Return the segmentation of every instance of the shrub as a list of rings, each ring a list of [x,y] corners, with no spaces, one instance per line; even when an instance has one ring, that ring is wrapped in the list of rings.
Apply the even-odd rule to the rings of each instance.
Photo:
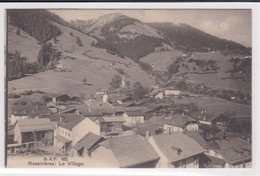
[[[80,47],[83,46],[81,42],[80,36],[79,38],[77,35],[76,40],[76,42]]]
[[[8,96],[8,98],[20,98],[20,95],[15,93],[9,93]]]

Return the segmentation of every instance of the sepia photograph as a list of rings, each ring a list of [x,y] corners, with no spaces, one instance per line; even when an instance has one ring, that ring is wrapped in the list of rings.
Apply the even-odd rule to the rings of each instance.
[[[68,9],[64,8],[50,9],[5,9],[5,33],[6,37],[5,68],[6,99],[5,128],[6,135],[5,146],[6,159],[5,167],[10,168],[168,168],[174,169],[199,168],[253,168],[252,158],[252,9]]]

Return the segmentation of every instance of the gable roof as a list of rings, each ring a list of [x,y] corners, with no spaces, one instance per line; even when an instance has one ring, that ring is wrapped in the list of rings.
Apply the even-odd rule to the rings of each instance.
[[[50,120],[49,118],[44,118],[40,119],[25,119],[19,120],[18,119],[17,124],[19,127],[21,132],[29,132],[36,131],[53,130],[55,128],[53,124]]]
[[[84,119],[81,115],[69,114],[63,114],[60,116],[62,119],[63,120],[59,123],[59,127],[60,126],[66,129],[71,130],[72,130],[73,126],[74,127]]]
[[[204,152],[203,148],[193,139],[192,139],[180,132],[176,132],[169,134],[165,133],[152,136],[151,137],[155,142],[158,147],[164,155],[171,163],[180,160],[199,154]],[[179,149],[180,153],[178,155],[178,151]]]
[[[102,139],[102,137],[94,134],[90,132],[86,135],[72,147],[74,149],[78,151],[79,150],[84,147],[88,150],[94,145],[101,139]]]
[[[184,131],[184,134],[193,139],[204,148],[207,148],[209,145],[203,138],[199,133],[199,131],[197,130],[195,131]]]
[[[157,116],[153,116],[147,121],[151,123],[158,124],[156,123],[164,117]]]
[[[251,144],[239,137],[234,137],[236,138],[231,138],[227,140],[217,140],[210,145],[210,148],[218,153],[223,157],[225,161],[232,164],[245,161],[246,160],[251,160],[251,152],[252,148]]]
[[[101,112],[97,109],[89,109],[88,106],[78,106],[78,112],[86,116],[102,116],[102,112]]]
[[[138,133],[143,136],[146,136],[146,131],[149,131],[150,133],[150,135],[154,135],[156,134],[156,130],[159,130],[159,128],[156,124],[147,122],[148,123],[137,123],[136,126],[138,129]]]
[[[173,115],[170,119],[171,120],[166,121],[165,124],[167,124],[179,127],[185,127],[185,125],[189,122],[196,122],[196,120],[192,118],[191,117],[186,115],[182,115],[176,114],[177,115]]]
[[[159,156],[147,140],[139,135],[131,135],[127,136],[119,137],[114,137],[107,140],[100,144],[103,146],[107,148],[112,150],[113,153],[117,159],[121,167],[132,167],[141,164],[159,159]]]

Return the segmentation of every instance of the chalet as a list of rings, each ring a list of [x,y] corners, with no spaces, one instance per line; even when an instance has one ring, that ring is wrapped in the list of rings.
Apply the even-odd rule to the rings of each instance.
[[[115,113],[113,109],[113,106],[110,104],[106,102],[101,102],[97,101],[99,102],[94,102],[90,105],[88,107],[89,111],[92,112],[96,112],[98,111],[102,113],[102,115],[113,115]]]
[[[64,103],[70,101],[70,97],[66,94],[62,94],[64,95],[60,95],[58,96],[53,98],[52,101],[55,103]]]
[[[62,113],[60,114],[68,113],[72,113],[77,114],[77,107],[69,107],[64,110],[60,112]]]
[[[211,143],[209,147],[205,153],[208,156],[209,160],[207,167],[236,168],[248,168],[252,167],[252,159],[251,152],[252,148],[251,144],[239,137],[234,137],[236,138],[227,138],[219,140],[215,140],[215,141]]]
[[[77,109],[77,114],[83,115],[85,117],[94,117],[98,118],[102,117],[102,112],[101,112],[97,109],[91,109],[87,106],[78,106]]]
[[[137,128],[137,133],[144,137],[148,135],[148,136],[153,135],[159,134],[162,133],[162,132],[156,124],[147,122],[145,123],[137,123],[135,127]]]
[[[115,103],[122,104],[130,101],[133,99],[129,96],[127,96],[123,94],[109,94],[108,97],[108,101],[111,103]]]
[[[137,123],[144,123],[144,121],[145,113],[144,113],[140,111],[126,111],[123,116],[124,117],[127,124],[132,125],[133,125]]]
[[[55,132],[54,146],[66,152],[68,152],[71,148],[73,146],[88,133],[91,132],[97,135],[101,134],[100,133],[100,127],[99,125],[88,118],[83,118],[82,116],[73,114],[62,114],[64,115],[60,116],[61,119]]]
[[[61,114],[61,112],[66,110],[68,108],[65,106],[61,105],[57,105],[57,104],[53,102],[49,102],[48,104],[47,102],[47,107],[49,110],[51,114]]]
[[[107,140],[99,144],[99,148],[98,146],[92,153],[92,158],[93,160],[97,160],[102,162],[107,165],[103,166],[104,167],[128,168],[154,168],[159,160],[159,156],[147,140],[139,135],[128,135],[130,136],[116,137],[110,138]]]
[[[71,152],[73,156],[80,156],[85,157],[83,156],[88,156],[90,157],[92,152],[97,146],[99,143],[104,141],[104,138],[95,134],[91,132],[89,132],[80,140],[73,146],[72,145],[72,150]]]
[[[18,120],[15,125],[14,130],[14,141],[21,145],[24,145],[29,148],[40,146],[48,146],[53,144],[53,140],[54,130],[55,127],[48,117],[43,119],[28,119]]]
[[[199,166],[199,157],[204,151],[202,147],[194,140],[190,138],[184,134],[180,132],[173,132],[175,133],[167,134],[167,133],[155,135],[149,137],[149,141],[150,143],[158,154],[159,154],[160,158],[159,162],[157,163],[156,168],[198,168]]]
[[[179,115],[177,114],[170,117],[165,118],[163,122],[164,122],[163,128],[165,133],[169,133],[179,131],[183,132],[184,131],[191,131],[198,130],[198,124],[196,120],[187,115]]]
[[[171,96],[169,95],[180,96],[181,95],[181,91],[179,90],[169,89],[168,89],[164,90],[165,97],[166,96]]]
[[[99,119],[98,119],[100,127],[100,131],[101,133],[105,133],[106,135],[113,134],[118,134],[122,132],[123,127],[123,123],[126,121],[124,117],[116,116],[110,117],[104,116],[106,117],[103,117]]]

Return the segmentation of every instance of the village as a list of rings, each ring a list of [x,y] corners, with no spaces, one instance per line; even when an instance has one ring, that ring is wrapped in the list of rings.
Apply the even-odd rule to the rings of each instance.
[[[170,87],[162,89],[159,85],[154,85],[151,92],[138,100],[119,91],[109,91],[101,88],[96,90],[96,94],[92,98],[82,101],[79,97],[74,97],[64,94],[47,99],[45,104],[26,104],[26,102],[20,102],[10,106],[10,110],[8,118],[8,139],[7,150],[8,156],[14,156],[32,154],[43,154],[47,156],[69,156],[86,158],[92,161],[101,159],[110,166],[118,168],[247,168],[252,166],[251,143],[250,134],[243,134],[234,132],[230,126],[234,119],[239,119],[241,123],[251,123],[251,117],[236,117],[239,115],[225,114],[224,112],[219,114],[210,114],[204,109],[196,107],[193,103],[178,105],[173,104],[173,100],[192,95]],[[125,88],[125,83],[122,79],[121,87]]]

